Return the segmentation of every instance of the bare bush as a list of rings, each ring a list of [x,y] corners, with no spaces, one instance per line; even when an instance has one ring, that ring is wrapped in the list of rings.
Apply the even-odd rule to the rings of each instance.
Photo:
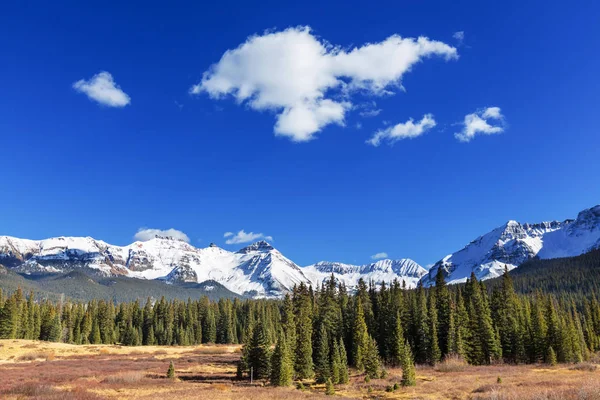
[[[436,370],[440,372],[460,372],[464,371],[468,364],[463,358],[456,354],[448,354],[441,363],[436,365]]]

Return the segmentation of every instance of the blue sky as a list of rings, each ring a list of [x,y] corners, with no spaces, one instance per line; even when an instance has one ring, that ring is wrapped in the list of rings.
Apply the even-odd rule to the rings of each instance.
[[[575,217],[580,210],[600,203],[600,137],[597,127],[600,81],[598,4],[587,0],[569,8],[555,2],[296,2],[290,3],[265,1],[251,7],[245,2],[173,2],[105,2],[101,4],[23,1],[3,4],[0,14],[1,75],[0,123],[2,186],[0,193],[0,234],[39,239],[58,235],[91,236],[116,244],[129,244],[140,228],[178,229],[199,247],[213,242],[237,250],[240,230],[271,237],[276,247],[299,264],[330,260],[364,264],[383,251],[392,258],[409,257],[426,266],[511,218],[525,222]],[[468,115],[472,124],[468,143],[459,139]],[[429,37],[422,47],[409,38]],[[229,61],[221,58],[228,49],[233,55]],[[247,99],[239,90],[251,87]],[[244,52],[234,50],[246,42]]]

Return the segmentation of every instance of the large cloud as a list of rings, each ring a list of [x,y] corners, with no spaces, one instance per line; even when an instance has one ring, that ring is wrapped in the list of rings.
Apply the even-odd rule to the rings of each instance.
[[[97,74],[88,80],[81,79],[73,84],[73,88],[79,92],[86,94],[91,99],[103,105],[111,107],[124,107],[130,103],[130,98],[116,83],[110,73],[105,71]]]
[[[146,241],[154,238],[157,236],[166,237],[170,237],[190,243],[189,237],[183,232],[172,228],[164,230],[158,229],[144,228],[140,228],[134,236],[134,240],[141,241]]]
[[[189,89],[192,94],[206,93],[216,99],[231,95],[239,103],[245,103],[255,110],[274,110],[277,114],[277,120],[274,128],[275,134],[287,137],[296,142],[312,140],[315,134],[329,124],[343,125],[346,111],[352,107],[350,97],[357,89],[372,94],[391,93],[392,89],[400,87],[402,76],[423,58],[436,55],[449,59],[458,58],[456,49],[444,43],[423,37],[416,38],[404,38],[394,35],[379,43],[370,43],[347,51],[330,45],[314,36],[309,27],[298,27],[251,37],[237,48],[226,51],[220,60],[204,73],[202,81]]]
[[[411,138],[415,138],[422,135],[427,131],[436,126],[436,123],[432,114],[425,114],[421,120],[416,123],[415,124],[412,118],[406,122],[397,124],[378,131],[374,136],[367,140],[367,143],[376,147],[380,145],[382,141],[387,140],[390,144],[402,139]]]
[[[498,134],[503,132],[505,123],[504,118],[499,107],[488,107],[488,108],[476,111],[476,112],[465,116],[463,124],[463,128],[461,132],[455,133],[455,137],[462,142],[470,142],[476,135],[480,134],[487,135]]]
[[[259,239],[264,239],[269,241],[273,241],[273,237],[262,234],[264,233],[245,232],[243,229],[236,233],[231,232],[227,232],[224,234],[224,238],[229,238],[226,240],[226,244],[235,244],[246,243],[255,241]]]

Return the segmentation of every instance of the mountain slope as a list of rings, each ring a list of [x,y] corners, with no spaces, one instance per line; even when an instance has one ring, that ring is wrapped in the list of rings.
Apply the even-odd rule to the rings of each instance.
[[[334,262],[321,262],[305,267],[303,272],[314,282],[321,283],[333,274],[336,280],[342,282],[351,290],[356,287],[360,278],[367,282],[373,281],[378,285],[383,282],[390,283],[397,279],[400,283],[405,282],[407,287],[414,288],[422,276],[428,271],[412,260],[408,259],[393,260],[385,259],[372,263],[359,266]]]
[[[532,258],[548,259],[552,258],[577,256],[600,246],[600,205],[578,213],[577,219],[571,220],[547,222],[535,224],[522,224],[515,221],[511,221],[476,239],[460,250],[445,257],[434,265],[422,280],[425,285],[430,285],[434,283],[437,270],[442,267],[449,283],[455,283],[464,282],[473,271],[478,279],[490,279],[501,275],[505,268],[511,270]]]

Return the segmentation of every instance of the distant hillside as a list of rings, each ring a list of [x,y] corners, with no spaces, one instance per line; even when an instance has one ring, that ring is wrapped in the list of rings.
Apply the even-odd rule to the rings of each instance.
[[[578,256],[543,260],[539,259],[529,260],[510,272],[513,279],[515,290],[525,294],[539,290],[545,293],[568,293],[586,296],[593,292],[598,293],[600,288],[600,248]],[[485,283],[491,287],[499,282],[500,278],[496,278]]]
[[[20,274],[0,266],[0,288],[6,292],[11,292],[20,286],[26,293],[33,290],[38,298],[58,299],[62,295],[75,300],[106,299],[121,302],[139,299],[144,300],[148,297],[159,298],[163,296],[168,299],[180,299],[184,300],[188,298],[197,299],[205,295],[214,300],[224,297],[231,298],[241,297],[214,281],[206,281],[202,283],[181,283],[167,284],[161,281],[130,278],[124,277],[106,277],[91,273],[86,273],[82,270],[72,271],[62,274]]]

